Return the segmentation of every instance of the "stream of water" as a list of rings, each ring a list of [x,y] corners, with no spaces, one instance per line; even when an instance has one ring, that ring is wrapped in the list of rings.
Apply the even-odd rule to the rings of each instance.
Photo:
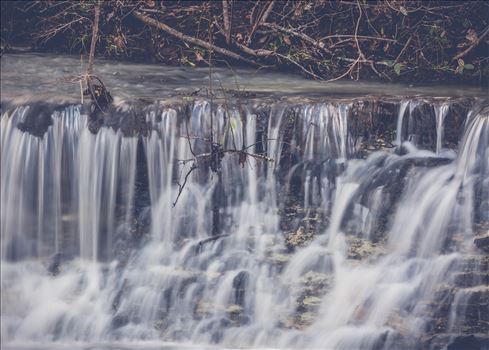
[[[120,129],[104,126],[94,134],[88,128],[89,119],[80,105],[71,104],[49,112],[52,123],[41,136],[28,132],[24,127],[36,106],[26,104],[1,111],[1,340],[3,348],[79,349],[278,348],[360,349],[441,348],[465,331],[467,306],[474,295],[480,295],[481,312],[487,310],[489,287],[484,280],[457,287],[456,275],[469,259],[486,259],[473,244],[476,228],[489,223],[489,108],[486,101],[476,100],[464,115],[458,144],[448,150],[444,127],[453,112],[450,99],[438,100],[430,105],[436,139],[431,149],[422,146],[423,135],[416,131],[416,113],[422,111],[420,99],[403,97],[394,116],[393,146],[361,153],[361,142],[353,135],[352,102],[335,100],[291,106],[285,103],[271,103],[264,113],[258,104],[239,106],[211,105],[207,99],[197,99],[183,117],[175,108],[155,106],[137,110],[149,127],[144,136],[126,136]],[[228,150],[246,150],[248,156],[242,160],[236,152],[224,153],[215,173],[203,156],[193,163],[194,156],[210,153],[210,138]],[[427,340],[437,334],[436,321],[447,322],[440,344]],[[477,277],[486,272],[479,262],[470,268]],[[199,167],[189,175],[180,195],[180,187],[194,164]],[[484,316],[480,316],[480,334],[485,333]],[[257,158],[256,153],[272,159]]]

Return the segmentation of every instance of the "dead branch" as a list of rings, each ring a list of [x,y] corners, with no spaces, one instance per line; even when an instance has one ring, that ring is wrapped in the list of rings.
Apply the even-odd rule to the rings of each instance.
[[[229,46],[231,41],[231,29],[229,13],[229,7],[228,0],[222,0],[223,10],[223,17],[224,33],[226,40],[227,45]]]
[[[255,31],[262,23],[266,22],[267,19],[275,3],[275,0],[272,0],[261,16],[258,19],[253,26],[248,36],[247,45],[251,44],[251,40]]]
[[[238,60],[254,65],[258,65],[257,63],[244,57],[240,55],[225,49],[209,43],[200,39],[192,37],[182,33],[163,23],[150,17],[145,15],[138,11],[134,11],[133,14],[136,18],[147,24],[158,28],[174,36],[183,41],[191,43],[200,46],[209,50],[213,50],[223,55],[227,56],[236,60]]]
[[[457,60],[463,57],[468,54],[471,50],[475,48],[486,35],[489,34],[489,27],[487,27],[483,33],[475,40],[474,41],[469,47],[460,53],[453,57],[453,60]]]
[[[179,188],[177,196],[175,200],[172,205],[174,207],[175,207],[182,192],[185,187],[186,184],[190,175],[194,170],[198,168],[198,166],[194,163],[193,163],[190,169],[187,173],[182,184],[178,183],[177,184]]]
[[[308,70],[297,62],[291,58],[287,56],[277,53],[275,53],[275,55],[284,59],[290,62],[301,69],[303,71],[309,75],[315,78],[315,79],[322,80],[322,78],[314,73]]]
[[[274,54],[274,51],[263,49],[252,49],[249,47],[236,41],[234,38],[231,38],[233,44],[243,52],[249,55],[259,57],[263,57],[270,56]],[[225,36],[225,29],[221,28],[216,22],[216,25],[220,33]]]
[[[268,23],[263,23],[260,25],[290,34],[306,41],[330,54],[333,54],[329,49],[325,47],[324,43],[316,40],[303,33],[298,32],[292,29],[290,29],[280,26],[276,24]]]
[[[412,39],[412,35],[407,41],[403,47],[399,54],[396,58],[394,62],[394,64],[396,64],[402,56],[404,53],[406,49],[409,45]]]
[[[93,72],[93,63],[96,45],[97,40],[98,36],[99,21],[100,15],[100,0],[98,0],[96,4],[95,5],[95,12],[94,21],[92,29],[92,36],[90,49],[89,56],[88,66],[87,71],[87,75],[91,75]]]

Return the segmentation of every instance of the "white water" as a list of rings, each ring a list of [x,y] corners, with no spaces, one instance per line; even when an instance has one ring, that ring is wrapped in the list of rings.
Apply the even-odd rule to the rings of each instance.
[[[403,102],[402,100],[399,109],[397,124],[396,135],[396,144],[399,148],[401,146],[402,142],[403,123],[405,112],[408,107],[410,107],[410,101],[408,100],[404,100]]]
[[[447,103],[443,103],[440,105],[435,107],[436,128],[437,132],[436,149],[436,154],[440,154],[440,153],[442,149],[443,133],[443,129],[444,121],[449,109],[449,104]]]
[[[178,187],[191,164],[179,162],[210,150],[204,139],[210,135],[210,105],[205,101],[196,102],[187,124],[171,109],[146,114],[154,129],[138,143],[138,137],[128,138],[106,127],[92,136],[78,107],[71,107],[53,117],[54,123],[42,139],[16,129],[25,112],[23,107],[1,117],[1,133],[2,345],[14,346],[27,343],[138,344],[143,341],[175,342],[200,346],[361,349],[398,347],[400,339],[416,344],[425,333],[429,302],[441,284],[450,282],[455,263],[472,251],[472,232],[474,183],[489,176],[489,117],[486,111],[469,114],[457,156],[449,165],[409,167],[411,161],[436,157],[431,151],[421,151],[407,143],[407,155],[376,151],[366,159],[352,159],[356,150],[349,135],[347,117],[350,104],[332,103],[306,106],[299,112],[299,128],[287,145],[283,141],[287,118],[281,105],[272,106],[262,139],[271,163],[248,158],[243,168],[235,155],[225,154],[219,176],[202,167],[193,172],[174,208]],[[286,189],[293,188],[294,175],[302,171],[303,208],[324,211],[329,223],[308,246],[287,253],[281,221]],[[253,108],[244,108],[244,119],[237,109],[216,109],[213,119],[216,140],[224,142],[226,148],[246,148],[251,154],[257,150],[261,122]],[[146,236],[138,242],[131,233],[134,226],[135,205],[138,147],[143,147],[147,168],[151,223]],[[352,237],[368,242],[380,234],[379,250],[370,252],[362,262],[349,258]],[[221,238],[205,242],[213,233],[212,214],[214,190],[224,193],[219,204]],[[384,218],[381,204],[390,201],[389,179],[402,186],[393,191],[403,191],[390,218]],[[68,254],[55,277],[46,270],[54,253]],[[417,101],[402,102],[397,133],[400,146],[403,112]],[[313,171],[315,164],[327,164],[332,159],[337,169],[346,168],[337,176],[326,167]],[[308,311],[301,314],[296,310],[304,293],[309,298]],[[454,306],[450,318],[451,330],[457,331],[459,314]],[[376,223],[384,219],[390,221],[384,233],[375,232]],[[297,160],[281,159],[285,147],[290,147]],[[324,281],[322,288],[311,288],[311,279]],[[436,120],[443,126],[442,113]],[[487,180],[481,186],[487,194]],[[408,166],[408,176],[400,174]]]

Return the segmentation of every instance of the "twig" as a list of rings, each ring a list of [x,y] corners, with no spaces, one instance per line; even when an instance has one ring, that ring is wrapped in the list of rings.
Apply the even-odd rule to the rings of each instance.
[[[396,58],[394,62],[395,65],[399,60],[405,51],[406,49],[409,45],[412,39],[412,36],[410,37],[409,38],[399,54]]]
[[[289,57],[286,56],[278,53],[275,53],[275,55],[282,58],[287,60],[298,67],[309,75],[319,80],[322,80],[322,78],[314,73],[308,70],[297,62]]]
[[[183,184],[178,183],[179,189],[177,196],[175,200],[172,205],[174,207],[175,207],[182,192],[185,186],[190,175],[194,170],[198,168],[198,166],[194,163],[193,163],[190,169],[185,176]]]

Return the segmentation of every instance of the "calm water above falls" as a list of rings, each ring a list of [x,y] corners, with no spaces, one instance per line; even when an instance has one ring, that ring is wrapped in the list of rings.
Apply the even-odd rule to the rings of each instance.
[[[91,128],[91,119],[78,104],[56,105],[37,102],[7,105],[1,117],[1,342],[5,348],[156,349],[202,348],[301,348],[344,349],[442,348],[462,335],[475,335],[481,348],[487,347],[489,324],[488,255],[474,245],[474,238],[484,234],[489,226],[489,105],[484,98],[471,99],[411,97],[407,94],[384,105],[360,96],[348,100],[324,97],[321,101],[304,103],[240,101],[224,106],[199,98],[182,108],[150,102],[143,105],[125,101],[111,111],[100,128]],[[189,177],[175,206],[180,184],[193,163],[181,161],[210,151],[211,113],[215,140],[225,147],[268,156],[271,162],[249,156],[243,167],[235,153],[225,153],[215,173],[203,160]],[[14,86],[12,81],[2,79],[2,86]]]

